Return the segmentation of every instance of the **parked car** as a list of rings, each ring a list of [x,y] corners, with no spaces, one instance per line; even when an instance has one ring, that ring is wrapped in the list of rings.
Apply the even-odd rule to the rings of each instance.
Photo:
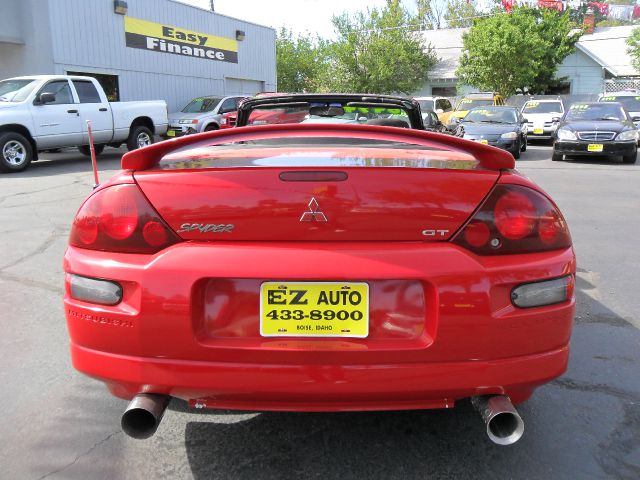
[[[0,171],[15,172],[26,169],[41,151],[77,146],[83,154],[89,155],[89,136],[86,120],[91,121],[95,151],[99,154],[107,146],[119,147],[123,142],[131,150],[154,143],[154,135],[163,135],[167,128],[167,107],[165,101],[108,102],[104,91],[95,78],[81,76],[42,75],[11,78],[0,81]]]
[[[450,100],[444,97],[430,96],[432,97],[415,97],[414,99],[419,103],[422,113],[423,119],[425,119],[427,112],[431,111],[435,112],[442,123],[446,123],[449,113],[453,111],[453,107]]]
[[[640,92],[635,91],[627,91],[612,93],[605,93],[599,96],[598,102],[616,102],[620,103],[631,117],[636,117],[640,118]],[[633,121],[637,128],[640,124],[640,121]]]
[[[169,128],[166,136],[170,138],[177,137],[188,134],[197,133],[219,129],[224,114],[237,111],[238,103],[247,97],[239,96],[217,97],[213,96],[197,97],[191,101],[179,112],[169,114]]]
[[[599,156],[616,157],[621,156],[623,163],[629,164],[636,163],[638,132],[633,121],[640,122],[640,117],[632,118],[619,102],[594,102],[592,103],[573,103],[561,120],[555,134],[552,161],[561,161],[566,156]]]
[[[456,107],[455,111],[451,112],[441,120],[450,130],[454,131],[462,118],[464,118],[471,109],[482,106],[499,106],[505,104],[503,97],[496,93],[492,92],[477,92],[473,93],[469,93],[462,98]]]
[[[501,106],[488,106],[473,108],[461,121],[456,132],[457,136],[494,146],[509,151],[515,159],[520,158],[521,152],[526,151],[527,145],[527,121],[515,107]]]
[[[574,293],[576,262],[567,225],[556,205],[541,188],[514,170],[515,160],[507,152],[479,143],[409,128],[314,123],[251,126],[184,137],[125,154],[121,172],[90,194],[74,218],[64,259],[65,282],[64,305],[73,364],[78,370],[105,383],[113,395],[131,400],[120,422],[125,433],[139,439],[153,435],[172,396],[183,399],[193,408],[293,411],[338,411],[449,408],[468,397],[481,414],[490,440],[505,446],[521,438],[525,425],[513,405],[528,400],[536,388],[562,374],[567,366],[575,303]],[[376,102],[372,112],[405,107],[409,119],[423,122],[417,104],[384,96],[358,97],[345,102],[356,108]],[[337,96],[315,95],[316,113],[335,114],[346,105]],[[245,125],[253,107],[265,108],[264,98],[242,103],[237,122]],[[300,105],[300,96],[278,97],[278,101]]]
[[[528,139],[544,139],[551,140],[558,126],[557,119],[563,116],[565,111],[562,100],[558,99],[530,99],[522,106],[521,114],[528,119],[527,125],[528,135]]]

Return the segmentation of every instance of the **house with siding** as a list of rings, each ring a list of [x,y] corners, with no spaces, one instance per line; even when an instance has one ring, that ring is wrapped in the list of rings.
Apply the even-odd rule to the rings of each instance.
[[[627,49],[626,40],[636,26],[598,27],[592,33],[583,35],[576,44],[576,50],[564,60],[557,70],[556,78],[566,78],[558,90],[550,93],[578,95],[579,94],[595,94],[603,91],[605,80],[621,80],[640,76],[640,72],[633,67]],[[460,95],[476,89],[469,86],[460,84],[455,72],[458,67],[463,45],[462,36],[469,28],[433,30],[423,32],[426,43],[430,45],[439,60],[429,73],[429,81],[414,96],[442,95],[447,96]]]

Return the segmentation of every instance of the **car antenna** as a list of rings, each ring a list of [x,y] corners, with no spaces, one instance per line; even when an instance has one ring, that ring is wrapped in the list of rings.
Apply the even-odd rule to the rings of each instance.
[[[86,120],[89,139],[90,154],[91,158],[94,176],[94,182],[93,190],[99,186],[99,180],[98,175],[96,155],[93,140],[91,121],[90,120]]]

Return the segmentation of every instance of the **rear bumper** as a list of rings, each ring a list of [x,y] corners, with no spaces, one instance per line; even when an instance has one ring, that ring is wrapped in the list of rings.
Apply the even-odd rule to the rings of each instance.
[[[510,293],[517,284],[575,274],[575,259],[572,248],[543,253],[480,258],[448,242],[288,243],[222,242],[207,244],[183,242],[152,256],[90,251],[69,246],[64,256],[65,272],[116,281],[123,286],[124,300],[116,306],[98,306],[70,298],[68,284],[64,301],[74,367],[105,382],[116,396],[128,399],[140,392],[166,393],[204,406],[269,410],[363,410],[446,407],[463,398],[480,394],[508,394],[516,404],[527,399],[536,387],[560,375],[566,369],[569,343],[576,301],[522,310],[511,305]],[[264,338],[259,334],[259,284],[263,281],[363,281],[370,284],[371,329],[368,338]]]
[[[508,394],[514,403],[519,403],[529,398],[535,388],[559,376],[566,370],[569,353],[568,345],[556,350],[534,355],[487,361],[450,362],[413,364],[339,365],[323,365],[319,364],[291,365],[181,361],[116,355],[84,348],[72,343],[71,352],[74,367],[82,372],[105,382],[114,395],[128,399],[140,392],[163,393],[189,401],[191,405],[200,408],[302,411],[343,411],[451,408],[457,400],[477,395],[494,394]]]
[[[554,152],[558,154],[581,156],[616,156],[629,155],[637,151],[637,147],[636,142],[603,142],[563,141],[556,141],[554,145]],[[588,144],[602,144],[603,148],[602,152],[592,152],[588,151]]]

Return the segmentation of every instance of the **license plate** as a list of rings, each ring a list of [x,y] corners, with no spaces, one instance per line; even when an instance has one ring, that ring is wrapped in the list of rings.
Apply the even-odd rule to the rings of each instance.
[[[603,150],[603,144],[588,144],[588,148],[587,146],[589,152],[602,152]]]
[[[260,335],[267,337],[345,337],[364,338],[368,336],[369,326],[369,291],[367,283],[341,282],[263,282],[260,289]]]
[[[488,140],[484,139],[479,139],[481,140],[477,140],[477,142],[483,144],[487,145],[489,143]]]
[[[544,133],[544,129],[542,128],[534,128],[533,131],[534,134],[542,134]]]
[[[170,137],[172,137],[176,135],[176,132],[172,130],[168,130],[167,132],[167,136]]]

